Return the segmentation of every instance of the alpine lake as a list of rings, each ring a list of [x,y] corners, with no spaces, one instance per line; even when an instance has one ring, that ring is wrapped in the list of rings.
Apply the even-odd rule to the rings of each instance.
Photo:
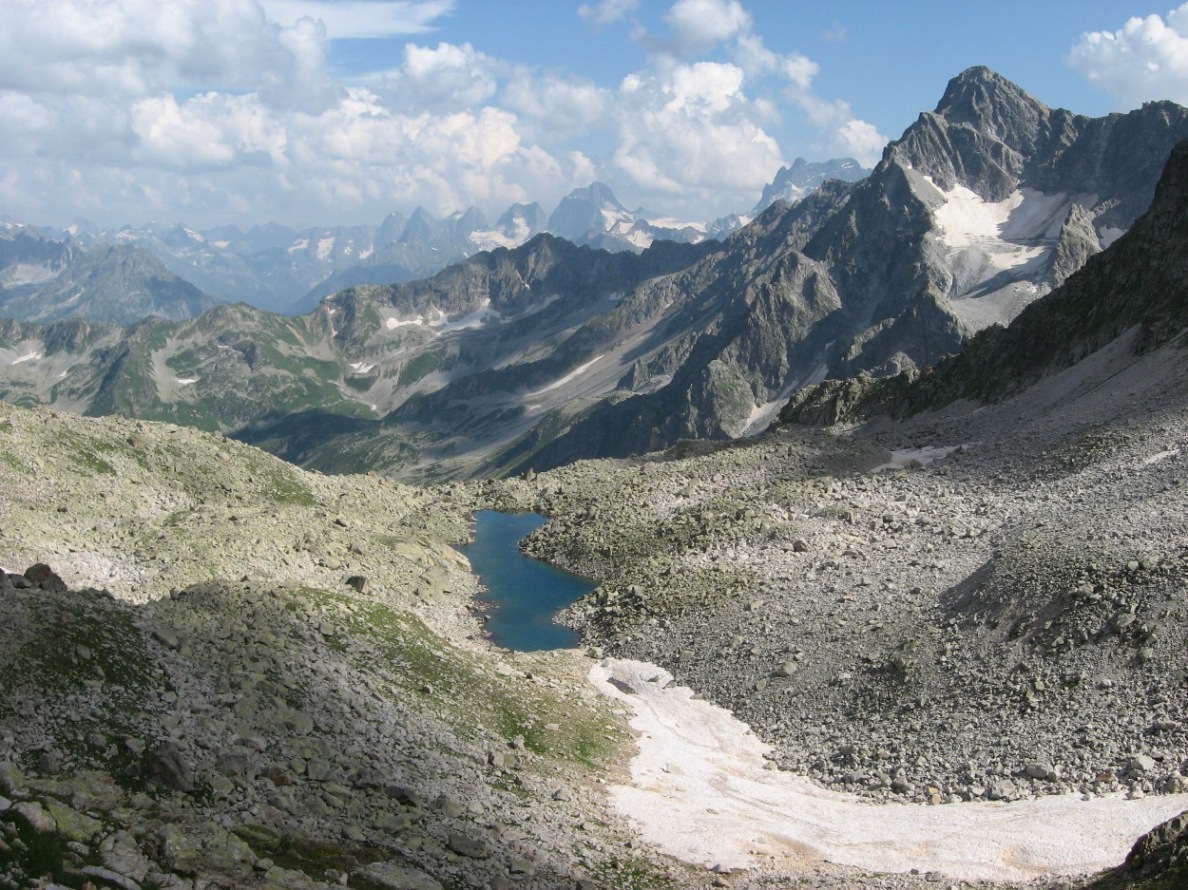
[[[485,630],[496,645],[515,651],[535,651],[575,647],[581,641],[577,632],[554,622],[556,613],[597,587],[596,581],[565,571],[523,553],[518,545],[522,539],[545,524],[547,518],[536,513],[514,514],[486,510],[476,513],[474,539],[458,549],[467,557],[486,591],[480,601],[487,605]]]

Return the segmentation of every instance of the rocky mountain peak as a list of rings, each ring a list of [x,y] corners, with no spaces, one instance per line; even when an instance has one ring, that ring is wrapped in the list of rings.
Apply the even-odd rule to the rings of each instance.
[[[828,179],[836,179],[848,182],[856,182],[870,173],[870,169],[862,167],[854,158],[839,158],[821,162],[810,162],[798,156],[790,167],[781,167],[771,183],[764,187],[760,200],[752,210],[750,216],[755,217],[778,200],[795,202],[818,188]]]
[[[606,214],[628,216],[628,211],[617,199],[609,187],[599,181],[586,187],[575,189],[564,198],[548,219],[548,229],[556,234],[574,240],[582,239],[591,231],[604,231],[608,228]]]
[[[436,218],[422,207],[418,206],[411,215],[400,237],[400,241],[431,241],[438,235],[440,224]]]
[[[1014,83],[985,66],[968,68],[950,81],[935,111],[951,125],[966,125],[978,131],[995,137],[1016,151],[1030,154],[1051,110]]]

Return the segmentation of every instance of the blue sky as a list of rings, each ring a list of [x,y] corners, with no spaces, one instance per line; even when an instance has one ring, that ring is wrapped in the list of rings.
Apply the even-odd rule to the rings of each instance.
[[[625,202],[693,221],[749,209],[782,164],[850,155],[868,164],[923,111],[934,108],[948,80],[971,65],[987,64],[1050,105],[1096,116],[1164,98],[1188,104],[1188,6],[1123,0],[804,2],[765,0],[109,0],[4,0],[6,23],[0,34],[0,214],[36,224],[64,225],[79,216],[104,224],[183,221],[198,228],[229,223],[376,224],[393,209],[407,214],[420,204],[438,216],[476,204],[492,221],[512,202],[537,200],[549,211],[566,192],[599,178]]]

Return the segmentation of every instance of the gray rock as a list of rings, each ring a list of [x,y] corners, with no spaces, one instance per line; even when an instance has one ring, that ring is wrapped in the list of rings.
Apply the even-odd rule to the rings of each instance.
[[[1128,770],[1132,775],[1144,775],[1153,771],[1156,766],[1156,761],[1150,756],[1143,754],[1139,754],[1130,758],[1127,764]]]
[[[141,885],[136,881],[111,869],[99,866],[87,865],[81,869],[82,874],[123,890],[141,890]]]
[[[99,849],[101,861],[105,867],[142,883],[145,881],[153,865],[143,854],[135,838],[129,832],[121,830],[110,835],[101,842]]]
[[[435,803],[435,807],[440,813],[448,818],[459,818],[465,811],[465,805],[457,799],[443,794],[436,799]]]
[[[518,857],[512,859],[509,864],[509,872],[514,875],[533,876],[536,871],[536,865],[534,861],[525,857]]]
[[[1049,781],[1056,781],[1059,777],[1059,773],[1048,763],[1034,761],[1026,764],[1024,768],[1024,773],[1028,778],[1039,779]]]
[[[450,832],[447,842],[447,846],[450,850],[458,854],[469,858],[480,859],[488,858],[492,853],[492,846],[488,840],[481,838],[476,838],[460,832]]]
[[[986,796],[991,800],[997,801],[1002,800],[1012,800],[1017,794],[1017,789],[1014,783],[1010,779],[1001,778],[991,781],[988,785],[986,791]]]
[[[37,563],[25,571],[24,576],[32,585],[49,592],[64,592],[69,589],[61,577],[49,566],[43,563]]]
[[[148,756],[147,767],[148,777],[169,789],[189,793],[194,790],[194,770],[176,743],[166,741],[154,747]]]
[[[396,784],[388,784],[384,790],[385,794],[390,798],[394,799],[401,804],[408,807],[421,808],[424,806],[424,797],[415,789],[409,787]]]
[[[180,643],[178,635],[173,629],[166,627],[158,626],[153,629],[152,635],[160,644],[172,650],[178,650]]]
[[[318,782],[323,782],[330,781],[333,777],[335,772],[333,765],[323,760],[315,759],[309,761],[306,765],[306,775],[311,781]]]
[[[40,834],[53,834],[57,829],[57,824],[51,814],[36,801],[23,801],[18,803],[11,808],[12,812],[26,823],[33,832]]]
[[[215,767],[220,774],[230,777],[241,776],[254,777],[258,770],[251,756],[245,750],[229,750],[221,753],[217,759]]]
[[[418,870],[393,862],[374,862],[355,872],[356,875],[387,890],[443,890],[442,885],[430,876]]]

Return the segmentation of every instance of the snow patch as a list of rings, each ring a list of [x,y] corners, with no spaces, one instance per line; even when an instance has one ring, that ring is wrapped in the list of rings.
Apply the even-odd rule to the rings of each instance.
[[[455,331],[480,328],[491,321],[502,321],[501,316],[497,311],[489,308],[489,300],[484,300],[481,307],[477,310],[452,321],[447,321],[445,315],[440,315],[440,321],[431,321],[429,325],[439,328],[439,333],[449,333]]]
[[[448,314],[432,307],[427,315],[419,315],[413,318],[403,319],[394,316],[386,318],[384,322],[386,329],[393,330],[407,326],[419,326],[433,328],[437,335],[461,330],[478,328],[491,321],[503,321],[499,312],[490,308],[490,299],[484,299],[477,310],[450,321]]]
[[[933,211],[941,242],[952,251],[975,246],[985,246],[987,242],[1019,242],[1040,240],[1055,241],[1058,237],[1071,202],[1065,193],[1045,194],[1029,188],[1018,189],[1001,202],[988,202],[966,187],[958,185],[948,192],[941,191],[945,202]],[[1000,268],[1010,268],[1022,260],[1013,262]]]
[[[544,387],[538,390],[525,394],[525,398],[534,398],[558,388],[575,379],[595,364],[605,356],[601,354],[588,362],[580,366],[563,377]]]
[[[357,374],[366,374],[376,367],[376,363],[365,363],[363,361],[351,363],[350,366]]]
[[[40,352],[32,352],[14,358],[10,363],[11,365],[15,365],[30,361],[36,361],[44,358],[44,353]]]
[[[962,445],[955,446],[927,446],[913,449],[893,450],[889,461],[873,468],[872,472],[880,472],[893,469],[905,469],[914,462],[921,466],[926,466],[937,460],[942,459],[957,450],[966,447]]]
[[[394,317],[390,317],[385,320],[385,327],[389,330],[394,330],[406,326],[423,326],[426,320],[420,315],[412,319],[399,319]]]
[[[513,248],[523,244],[531,237],[531,227],[525,218],[521,216],[516,216],[513,221],[514,227],[510,233],[500,230],[477,230],[470,233],[466,238],[479,250],[492,250],[499,247]]]
[[[1082,874],[1114,866],[1125,857],[1136,837],[1185,810],[1187,795],[1163,795],[1128,801],[1118,795],[1083,801],[1077,793],[1004,803],[981,802],[936,806],[917,804],[882,804],[815,786],[806,778],[767,768],[769,748],[727,710],[695,697],[691,688],[672,686],[672,675],[653,664],[608,658],[590,669],[589,680],[599,693],[630,708],[638,747],[630,765],[631,783],[608,788],[613,805],[636,825],[645,841],[686,862],[704,867],[745,868],[772,862],[770,856],[806,865],[821,860],[875,872],[939,872],[954,880],[1027,880],[1052,875]]]
[[[948,191],[936,189],[943,201],[933,209],[936,240],[946,253],[946,263],[952,276],[949,295],[954,313],[974,331],[995,323],[1008,323],[1043,292],[1036,285],[1046,271],[1048,261],[1074,200],[1065,193],[1046,194],[1029,188],[1018,189],[1002,201],[987,202],[971,190],[959,185]]]
[[[316,255],[318,259],[324,261],[331,257],[335,243],[335,238],[331,236],[320,239],[317,246]]]
[[[182,386],[190,385],[197,382],[201,379],[193,376],[188,378],[174,378],[175,384]]]

